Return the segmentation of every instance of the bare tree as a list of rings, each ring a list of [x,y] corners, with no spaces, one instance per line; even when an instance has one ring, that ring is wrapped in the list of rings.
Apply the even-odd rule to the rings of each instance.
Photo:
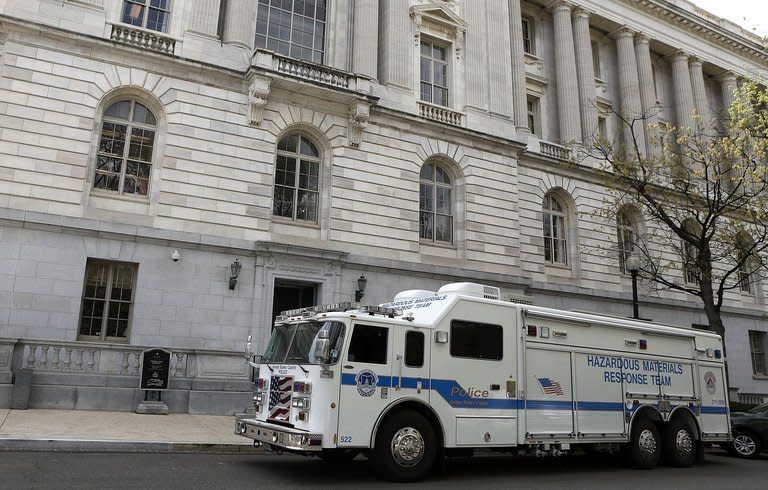
[[[601,161],[613,202],[606,215],[616,217],[621,205],[630,205],[641,212],[649,231],[631,244],[642,259],[639,274],[658,288],[681,291],[700,298],[711,329],[724,336],[721,310],[727,292],[756,286],[766,275],[768,266],[768,93],[756,83],[746,82],[734,95],[734,102],[718,125],[697,119],[693,128],[651,124],[648,115],[633,119],[613,114],[622,127],[626,139],[620,146],[600,138],[588,150],[588,155]],[[650,135],[648,148],[643,147],[636,136],[646,129]]]

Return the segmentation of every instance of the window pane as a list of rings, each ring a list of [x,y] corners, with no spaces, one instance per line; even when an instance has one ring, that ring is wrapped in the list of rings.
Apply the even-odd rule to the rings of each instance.
[[[122,19],[122,22],[136,26],[141,26],[143,21],[144,11],[145,6],[139,5],[144,3],[144,0],[126,0],[124,4]]]
[[[289,135],[282,139],[278,144],[278,150],[290,151],[296,153],[298,148],[298,139],[299,139],[298,135]]]
[[[439,63],[435,63],[434,68],[434,84],[443,87],[447,86],[446,80],[447,82],[447,65]]]
[[[436,88],[434,90],[433,98],[432,102],[437,105],[446,106],[448,105],[448,93],[446,89]]]
[[[356,362],[380,364],[387,364],[387,358],[388,328],[382,327],[359,324],[354,326],[348,354],[348,361],[352,362]]]
[[[105,115],[110,117],[124,120],[128,120],[130,111],[131,103],[130,101],[122,101],[113,104],[105,111]]]
[[[442,166],[436,165],[435,168],[435,181],[440,183],[447,184],[451,184],[451,180],[448,174]]]
[[[301,189],[317,190],[318,186],[318,166],[317,162],[310,162],[302,160],[300,163],[300,171],[298,187]]]
[[[296,164],[296,159],[278,155],[276,161],[276,178],[275,180],[277,185],[281,185],[293,187],[296,185],[295,182],[296,176],[295,172]]]
[[[301,139],[301,144],[300,153],[303,155],[311,156],[315,157],[319,157],[319,152],[315,146],[315,145],[305,138],[303,136]]]
[[[435,215],[435,241],[452,242],[452,217],[443,215]]]
[[[456,320],[451,321],[450,344],[450,355],[456,357],[465,357],[478,359],[495,360],[501,360],[503,357],[503,331],[502,327],[498,325],[485,324]]]
[[[424,357],[425,337],[423,332],[407,331],[405,338],[405,365],[409,367],[421,367],[424,363]]]
[[[96,188],[105,189],[113,191],[118,191],[119,183],[119,175],[107,174],[96,172],[94,180],[94,187]]]
[[[420,238],[432,240],[433,236],[434,221],[433,223],[434,216],[432,213],[421,211],[420,214],[420,227],[419,225]]]
[[[420,173],[420,178],[426,180],[434,180],[434,164],[427,163],[422,166]]]
[[[544,241],[545,257],[545,261],[549,262],[553,262],[552,240],[551,238],[544,237]]]
[[[154,116],[146,107],[138,103],[134,103],[134,111],[132,120],[139,123],[151,125],[155,126],[156,121]]]
[[[296,218],[300,220],[312,221],[313,223],[317,218],[317,200],[318,196],[316,192],[298,191],[297,214]]]
[[[432,66],[430,60],[422,57],[420,63],[420,80],[423,82],[432,82]]]
[[[293,199],[294,191],[290,188],[279,186],[275,186],[273,209],[273,215],[291,218],[293,217]]]
[[[102,128],[102,131],[99,148],[99,152],[106,153],[119,156],[123,156],[124,147],[126,138],[127,126],[104,121]]]
[[[433,45],[433,58],[437,60],[445,61],[446,59],[446,48],[441,46]]]
[[[154,138],[154,133],[153,131],[136,128],[132,129],[129,151],[128,157],[139,159],[145,161],[151,161]]]
[[[420,88],[420,100],[427,102],[432,102],[433,97],[432,96],[432,86],[427,83],[421,83]]]
[[[434,186],[430,184],[420,183],[420,210],[425,211],[433,211],[434,209],[433,192]]]
[[[451,214],[451,189],[444,187],[436,187],[436,202],[435,209],[437,213],[444,214]]]

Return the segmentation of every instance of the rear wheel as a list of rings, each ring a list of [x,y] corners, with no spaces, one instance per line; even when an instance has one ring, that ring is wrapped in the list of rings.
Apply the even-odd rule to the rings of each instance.
[[[737,429],[734,433],[734,440],[732,444],[732,451],[728,451],[736,456],[744,458],[757,458],[760,454],[762,447],[761,441],[751,432]]]
[[[672,466],[681,467],[689,467],[695,463],[697,455],[697,443],[694,436],[687,424],[679,420],[668,423],[664,429],[662,441],[662,446],[663,458],[666,463]]]
[[[659,431],[656,425],[651,421],[647,419],[641,419],[634,422],[629,444],[625,449],[625,453],[628,463],[635,468],[644,469],[650,469],[657,465],[661,455],[661,443]]]
[[[373,451],[372,462],[375,470],[380,476],[393,481],[414,481],[424,478],[432,468],[437,456],[437,440],[434,429],[429,421],[418,413],[411,411],[402,411],[394,414],[386,419],[382,424],[377,434]]]

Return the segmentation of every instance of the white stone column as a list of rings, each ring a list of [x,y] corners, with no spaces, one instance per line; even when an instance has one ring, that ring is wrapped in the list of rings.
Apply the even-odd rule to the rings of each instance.
[[[731,72],[727,72],[720,76],[721,89],[722,93],[723,106],[726,111],[731,107],[729,106],[733,103],[734,97],[734,93],[737,89],[737,79],[735,75]]]
[[[522,25],[521,0],[509,0],[509,17],[511,36],[511,53],[513,113],[513,118],[517,131],[525,134],[529,133],[527,118],[527,103],[526,72],[524,58],[523,34]]]
[[[689,67],[695,108],[701,120],[702,125],[706,133],[710,131],[712,127],[711,113],[709,103],[707,98],[706,89],[704,78],[702,61],[696,58],[692,58],[689,62]]]
[[[222,41],[225,44],[230,44],[237,45],[250,50],[254,45],[257,2],[252,0],[228,0],[225,12],[225,20]]]
[[[621,28],[613,34],[616,40],[618,67],[619,82],[621,101],[620,108],[622,117],[627,121],[623,125],[624,141],[627,146],[627,152],[630,156],[636,152],[632,147],[637,142],[637,150],[642,158],[646,155],[645,128],[644,114],[642,108],[637,61],[635,56],[634,37],[634,32],[626,28]]]
[[[217,35],[217,31],[219,12],[220,0],[196,0],[192,2],[192,9],[189,24],[189,31],[213,37]]]
[[[641,34],[635,35],[635,51],[637,66],[639,87],[642,113],[646,116],[644,123],[646,135],[646,146],[648,155],[653,154],[659,149],[653,144],[654,136],[652,128],[658,125],[659,119],[659,113],[657,105],[657,98],[656,89],[654,83],[653,70],[649,44],[649,38]]]
[[[558,107],[560,130],[560,142],[564,144],[581,140],[581,134],[578,92],[578,80],[576,67],[574,41],[571,19],[571,4],[565,1],[557,1],[552,6],[554,22],[555,61]]]
[[[598,117],[596,102],[596,95],[594,69],[594,63],[592,53],[592,45],[589,26],[589,12],[581,8],[576,8],[573,12],[572,16],[575,51],[575,58],[579,91],[579,95],[582,137],[583,142],[588,143],[595,140],[597,135]]]
[[[377,56],[378,50],[378,0],[356,0],[353,4],[354,12],[353,41],[352,48],[353,52],[352,65],[352,71],[369,77],[373,79],[377,79],[377,74],[378,60]]]
[[[677,117],[676,125],[681,128],[693,126],[693,112],[695,107],[691,82],[690,72],[688,64],[688,56],[682,52],[677,52],[672,59],[672,70],[676,119]]]

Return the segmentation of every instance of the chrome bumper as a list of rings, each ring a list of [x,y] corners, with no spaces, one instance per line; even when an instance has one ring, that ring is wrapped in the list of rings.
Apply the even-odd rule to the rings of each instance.
[[[303,451],[322,451],[322,434],[312,434],[307,432],[271,424],[253,419],[241,418],[236,420],[235,429],[235,434],[252,439],[257,442],[288,450]]]

